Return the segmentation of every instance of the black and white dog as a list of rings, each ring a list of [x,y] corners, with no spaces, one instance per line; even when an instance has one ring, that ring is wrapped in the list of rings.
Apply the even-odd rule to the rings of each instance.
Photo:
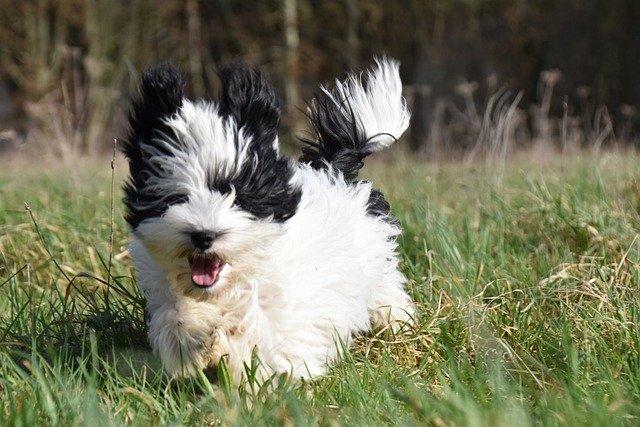
[[[140,96],[132,105],[129,134],[122,147],[130,166],[130,177],[125,186],[126,219],[132,230],[131,252],[138,275],[138,283],[147,299],[150,344],[171,375],[189,375],[202,368],[216,365],[224,355],[235,381],[241,380],[255,348],[260,362],[259,377],[264,379],[275,373],[289,373],[295,378],[321,376],[355,334],[388,325],[396,329],[414,317],[415,307],[403,288],[406,281],[398,269],[396,238],[400,231],[383,196],[367,182],[354,180],[365,156],[394,144],[410,122],[396,62],[381,58],[363,78],[353,74],[330,90],[323,88],[309,105],[308,113],[314,132],[298,162],[278,156],[279,102],[262,72],[234,63],[219,70],[222,90],[218,100],[193,102],[184,98],[182,75],[165,62],[141,75]]]

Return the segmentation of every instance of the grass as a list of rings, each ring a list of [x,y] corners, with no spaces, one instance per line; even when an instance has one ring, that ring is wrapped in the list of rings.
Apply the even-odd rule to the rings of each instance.
[[[277,378],[265,389],[238,393],[224,378],[213,385],[204,377],[180,381],[168,380],[146,344],[143,308],[126,252],[127,237],[117,188],[113,218],[109,161],[76,165],[73,171],[17,163],[0,171],[0,425],[244,425],[382,425],[485,426],[568,425],[637,425],[640,421],[640,257],[638,237],[640,222],[639,157],[631,153],[609,153],[597,159],[588,156],[539,162],[524,158],[513,160],[499,176],[481,164],[421,164],[395,155],[369,163],[365,174],[385,191],[405,229],[401,240],[402,268],[410,279],[409,290],[420,308],[420,326],[409,334],[397,337],[388,332],[359,338],[346,359],[321,379],[294,387],[284,378]],[[119,159],[115,182],[124,174],[125,164]]]

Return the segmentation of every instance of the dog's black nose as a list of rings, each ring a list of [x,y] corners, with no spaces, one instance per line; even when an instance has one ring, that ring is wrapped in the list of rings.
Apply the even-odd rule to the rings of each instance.
[[[196,248],[204,251],[210,248],[216,236],[215,232],[207,231],[195,231],[190,234],[191,241]]]

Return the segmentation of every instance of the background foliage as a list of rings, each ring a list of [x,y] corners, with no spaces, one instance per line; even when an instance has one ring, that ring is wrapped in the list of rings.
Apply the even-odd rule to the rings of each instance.
[[[366,67],[375,55],[386,54],[400,59],[409,102],[414,113],[410,147],[431,157],[464,153],[472,150],[481,134],[482,120],[491,96],[509,91],[510,102],[520,90],[518,136],[511,138],[514,145],[523,146],[536,139],[545,139],[554,147],[564,146],[572,136],[578,146],[592,145],[602,134],[601,129],[612,128],[602,143],[635,144],[640,96],[640,3],[634,0],[485,0],[397,0],[259,0],[250,2],[234,0],[28,0],[19,2],[0,0],[0,113],[0,147],[10,148],[23,142],[79,154],[109,149],[112,137],[121,136],[127,102],[139,69],[167,57],[187,72],[191,94],[198,97],[217,92],[216,65],[236,57],[267,68],[284,99],[284,126],[296,132],[303,129],[301,109],[316,89],[316,83],[343,76],[346,70]],[[294,141],[285,131],[285,140]]]

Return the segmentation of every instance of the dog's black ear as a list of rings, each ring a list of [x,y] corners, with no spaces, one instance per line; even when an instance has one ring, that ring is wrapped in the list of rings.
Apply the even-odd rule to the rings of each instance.
[[[250,68],[238,61],[234,61],[221,67],[218,73],[221,81],[222,91],[219,101],[220,112],[223,116],[232,117],[236,122],[239,129],[244,128],[252,137],[252,145],[266,145],[274,148],[280,119],[280,106],[279,101],[272,87],[262,72],[256,68]]]
[[[179,111],[183,101],[185,83],[181,72],[167,62],[162,62],[142,73],[140,82],[138,98],[132,101],[132,105],[129,114],[129,130],[126,138],[122,143],[120,148],[129,160],[130,178],[124,187],[125,193],[124,203],[127,208],[125,219],[134,229],[143,219],[160,214],[160,205],[156,208],[150,208],[161,195],[154,194],[149,190],[145,188],[145,181],[151,172],[140,144],[152,144],[155,138],[164,134],[170,136],[170,130],[163,121]],[[164,151],[160,145],[157,150]]]
[[[275,221],[283,222],[295,214],[301,195],[299,188],[292,184],[293,170],[290,163],[286,159],[279,158],[277,150],[277,135],[280,117],[280,104],[275,92],[263,73],[258,68],[250,68],[237,61],[228,64],[220,68],[219,75],[222,85],[222,91],[219,101],[219,111],[221,115],[232,118],[237,124],[239,130],[250,135],[250,144],[247,150],[247,156],[238,174],[232,182],[236,192],[236,200],[241,207],[259,218],[271,217]]]
[[[165,61],[160,63],[144,72],[141,77],[139,89],[139,97],[133,101],[129,116],[129,131],[127,139],[124,143],[123,150],[129,159],[135,163],[140,153],[139,143],[143,141],[150,144],[156,134],[168,132],[167,126],[163,123],[165,119],[179,111],[184,95],[184,79],[180,71]]]

